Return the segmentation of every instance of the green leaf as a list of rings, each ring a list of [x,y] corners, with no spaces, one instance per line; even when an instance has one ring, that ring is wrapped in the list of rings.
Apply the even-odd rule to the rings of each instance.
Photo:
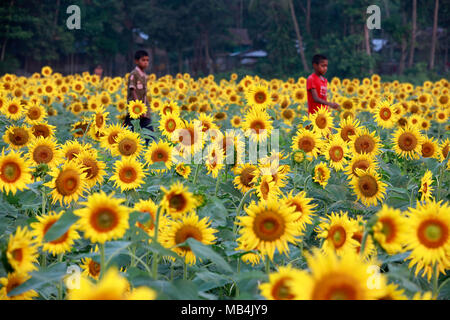
[[[181,257],[171,250],[168,249],[164,247],[161,244],[153,242],[145,246],[152,252],[160,254],[162,256],[168,256],[172,257],[176,259],[182,259]]]
[[[242,195],[238,190],[236,190],[231,182],[225,183],[226,182],[221,182],[220,185],[221,190],[239,200],[243,197],[243,193]]]
[[[47,232],[44,237],[44,241],[48,242],[51,241],[55,240],[59,238],[66,233],[69,228],[80,218],[74,214],[72,210],[69,210],[64,213],[57,222],[53,224]]]
[[[228,263],[222,258],[222,256],[215,252],[211,247],[204,244],[192,238],[188,238],[186,242],[197,257],[203,259],[208,259],[210,260],[223,270],[231,273],[232,270]]]
[[[208,291],[215,288],[221,287],[231,282],[231,279],[228,278],[220,274],[212,272],[206,270],[197,273],[193,281],[193,282],[197,284],[200,291]]]
[[[132,242],[126,241],[110,241],[105,244],[105,254],[107,262],[105,263],[108,264],[112,259],[112,258],[121,253],[121,251],[125,250]]]
[[[15,288],[8,293],[8,296],[15,296],[30,290],[36,290],[40,288],[46,284],[59,281],[65,276],[67,271],[67,267],[65,263],[60,263],[53,265],[47,269],[30,273],[31,278],[19,286]]]
[[[152,170],[160,170],[167,169],[166,165],[161,161],[157,161],[159,162],[156,162],[148,166],[149,169]]]
[[[228,212],[223,203],[222,200],[216,197],[211,197],[208,201],[206,205],[199,210],[199,216],[202,217],[211,217],[212,223],[218,226],[226,226],[227,222],[226,220],[227,218]]]

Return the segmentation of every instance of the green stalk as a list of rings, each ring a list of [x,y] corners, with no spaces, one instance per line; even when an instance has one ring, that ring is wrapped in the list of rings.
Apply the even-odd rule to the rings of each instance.
[[[439,275],[438,264],[436,263],[435,265],[433,279],[433,298],[437,299],[439,293],[438,286],[438,279]]]
[[[219,174],[218,174],[216,182],[215,190],[215,194],[214,192],[215,197],[217,197],[219,186],[220,179],[219,178]]]
[[[63,300],[63,283],[61,279],[58,284],[58,300]],[[58,262],[60,262],[61,263],[63,259],[63,254],[60,254],[58,257]]]
[[[236,233],[237,224],[236,223],[241,211],[245,201],[248,198],[249,194],[255,190],[252,188],[247,191],[242,198],[236,211],[235,223],[234,224],[233,229],[233,233]]]
[[[270,261],[268,256],[266,256],[265,259],[266,260],[265,263],[265,270],[267,275],[269,276],[270,272]]]
[[[184,262],[183,275],[183,279],[186,280],[187,280],[187,264],[188,263]]]
[[[152,261],[152,271],[153,279],[156,280],[157,280],[158,274],[158,267],[159,257],[158,253],[155,252]],[[158,207],[155,220],[154,227],[154,236],[153,240],[156,244],[158,241],[158,234],[159,222],[161,207]]]
[[[195,185],[197,180],[200,169],[201,163],[200,163],[198,164],[197,164],[195,173],[193,181],[194,186]]]
[[[104,243],[100,243],[100,256],[101,260],[100,267],[100,271],[99,280],[102,279],[103,276],[106,270],[105,259],[105,245]]]

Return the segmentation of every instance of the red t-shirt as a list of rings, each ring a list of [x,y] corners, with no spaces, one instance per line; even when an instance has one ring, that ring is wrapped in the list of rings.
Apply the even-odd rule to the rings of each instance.
[[[310,89],[315,88],[318,96],[318,97],[324,100],[327,100],[327,79],[321,76],[320,77],[313,73],[307,79],[307,91],[308,109],[308,113],[311,114],[315,113],[322,105],[319,103],[315,102],[312,96]],[[325,104],[324,107],[329,108]]]

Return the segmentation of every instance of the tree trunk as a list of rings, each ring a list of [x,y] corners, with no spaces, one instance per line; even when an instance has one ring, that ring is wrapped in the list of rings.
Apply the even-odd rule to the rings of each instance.
[[[406,62],[407,46],[406,33],[404,33],[402,34],[401,43],[401,55],[398,72],[399,74],[403,74],[405,68]],[[402,17],[402,24],[403,26],[406,25],[406,15],[404,11],[403,10]]]
[[[309,72],[309,68],[306,62],[306,60],[303,48],[303,43],[299,28],[297,19],[295,13],[294,7],[293,4],[293,0],[289,0],[289,4],[291,15],[293,22],[297,38],[298,41],[300,54],[304,70],[308,72]]]
[[[438,18],[439,0],[435,0],[434,16],[433,21],[433,25],[432,38],[430,54],[429,68],[431,71],[434,67],[435,59],[435,52],[436,44],[437,32]]]
[[[364,40],[366,54],[370,57],[371,56],[370,39],[369,31],[367,25],[368,24],[364,24]],[[372,67],[370,67],[369,72],[371,75],[373,72],[373,71]]]
[[[311,34],[310,24],[311,12],[311,0],[307,0],[306,15],[306,30],[309,35]]]
[[[7,37],[6,37],[3,42],[2,47],[1,55],[0,56],[0,61],[4,61],[5,54],[6,50],[6,46],[8,39]]]
[[[413,0],[412,15],[412,23],[411,40],[410,51],[409,56],[408,67],[411,68],[414,62],[414,58],[415,46],[416,38],[417,18],[417,0]]]

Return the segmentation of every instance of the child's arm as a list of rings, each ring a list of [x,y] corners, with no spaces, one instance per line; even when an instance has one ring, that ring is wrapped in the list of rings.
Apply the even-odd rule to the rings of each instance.
[[[334,109],[338,109],[339,107],[339,105],[337,103],[329,102],[325,100],[318,97],[317,92],[315,88],[311,88],[310,90],[312,95],[313,100],[317,103],[319,103],[323,105],[327,105]]]

